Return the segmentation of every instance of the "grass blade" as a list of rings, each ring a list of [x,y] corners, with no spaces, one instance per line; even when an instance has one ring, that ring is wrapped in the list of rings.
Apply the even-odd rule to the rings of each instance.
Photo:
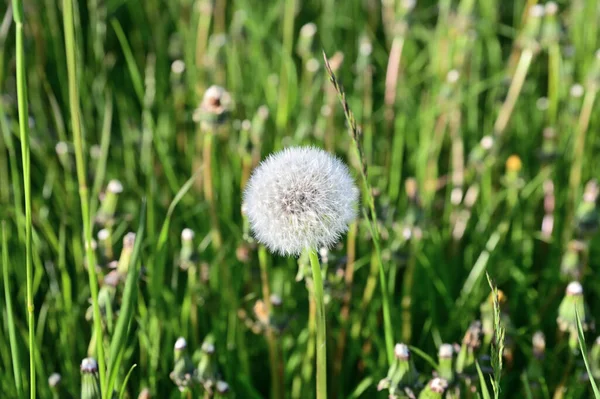
[[[30,154],[29,111],[27,88],[23,27],[24,21],[23,0],[13,0],[13,16],[16,26],[16,69],[19,125],[22,158],[23,182],[25,201],[25,219],[26,275],[26,279],[28,326],[29,333],[28,338],[29,347],[30,385],[30,395],[32,399],[36,398],[35,333],[33,291],[32,241],[31,189]]]
[[[578,336],[579,344],[583,360],[587,371],[594,395],[594,399],[600,399],[600,391],[599,391],[591,370],[589,363],[587,350],[585,342],[585,338],[580,318],[579,313],[576,308],[576,313]]]
[[[137,366],[137,364],[133,364],[135,365],[132,365],[127,374],[122,384],[121,388],[119,392],[119,399],[121,399],[125,397],[125,392],[127,384],[131,375],[133,371]]]
[[[483,374],[478,362],[476,362],[476,366],[479,378],[483,399],[491,399],[491,396],[488,389],[486,380],[484,375]]]
[[[128,269],[123,296],[122,303],[114,333],[112,337],[109,352],[108,382],[104,394],[108,396],[108,392],[112,392],[121,361],[126,342],[127,334],[132,318],[134,308],[137,297],[137,288],[139,271],[137,267],[139,257],[145,229],[146,204],[144,199],[141,208],[139,226],[136,234],[134,246]]]
[[[8,248],[6,234],[6,222],[2,220],[2,262],[5,297],[5,306],[6,310],[12,361],[15,386],[16,388],[18,397],[23,398],[24,396],[21,378],[21,372],[22,368],[17,338],[15,322],[12,304],[12,294],[10,290],[9,277],[8,271],[9,265]]]

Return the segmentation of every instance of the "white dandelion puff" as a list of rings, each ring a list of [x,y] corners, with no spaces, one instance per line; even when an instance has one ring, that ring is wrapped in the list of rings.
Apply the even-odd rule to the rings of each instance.
[[[306,249],[316,249],[322,246],[330,247],[339,241],[341,235],[347,231],[349,223],[356,217],[356,206],[358,198],[358,191],[346,165],[336,157],[320,149],[312,147],[292,147],[271,155],[259,165],[252,175],[244,192],[245,209],[255,238],[273,251],[285,255],[297,255]]]

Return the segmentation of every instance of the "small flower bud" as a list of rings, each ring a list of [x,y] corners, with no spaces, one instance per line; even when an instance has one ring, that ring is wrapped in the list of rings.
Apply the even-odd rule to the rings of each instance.
[[[206,90],[202,101],[198,110],[199,121],[204,122],[209,129],[223,124],[228,119],[230,111],[232,110],[233,102],[229,93],[223,88],[219,86],[213,85]]]
[[[98,241],[98,245],[100,252],[100,254],[104,261],[108,261],[113,259],[113,252],[112,243],[111,230],[107,228],[102,228],[104,229],[99,230],[97,236]]]
[[[546,343],[545,336],[543,332],[541,331],[537,331],[533,336],[532,341],[533,351],[534,357],[540,360],[543,359],[544,355],[545,355]]]
[[[178,387],[182,391],[184,390],[193,383],[194,367],[193,363],[187,351],[187,342],[184,337],[179,337],[174,344],[174,354],[175,362],[173,370],[170,374],[171,379]]]
[[[582,200],[576,210],[575,219],[575,224],[578,232],[583,236],[590,236],[597,232],[600,225],[600,215],[596,206],[596,202],[598,195],[598,184],[594,179],[586,184]]]
[[[193,258],[195,250],[193,243],[194,235],[194,231],[188,228],[184,228],[181,234],[181,243],[182,245],[179,258],[179,265],[183,270],[187,270],[193,263]]]
[[[102,399],[99,377],[98,368],[98,364],[94,358],[89,357],[82,360],[80,368],[81,372],[82,379],[81,394],[81,399]]]
[[[101,200],[101,204],[96,219],[101,225],[107,225],[112,224],[117,206],[118,199],[119,195],[123,192],[123,187],[120,181],[116,180],[111,180],[108,184],[105,192]]]
[[[559,330],[570,334],[569,341],[569,345],[573,351],[578,350],[578,340],[577,317],[578,316],[584,331],[590,329],[593,325],[588,308],[584,301],[583,290],[581,283],[574,281],[567,286],[565,295],[559,307],[558,312],[557,322]]]
[[[227,393],[228,392],[230,388],[228,383],[224,381],[220,380],[216,382],[216,391],[221,394]]]
[[[418,398],[421,399],[442,399],[445,392],[448,386],[448,382],[444,379],[440,378],[433,378],[421,392]]]
[[[49,386],[53,392],[57,392],[62,379],[61,375],[60,374],[55,372],[56,373],[53,373],[49,376],[48,381]]]
[[[136,233],[130,232],[124,236],[123,241],[123,246],[120,257],[118,262],[117,271],[122,275],[126,275],[129,267],[134,245],[135,243]]]
[[[298,54],[301,58],[305,59],[311,56],[315,36],[317,32],[317,25],[311,22],[302,26],[300,30],[299,37],[297,44],[296,50]]]
[[[439,367],[438,372],[440,377],[447,381],[454,381],[453,356],[454,350],[452,344],[442,344],[438,351],[438,357]]]

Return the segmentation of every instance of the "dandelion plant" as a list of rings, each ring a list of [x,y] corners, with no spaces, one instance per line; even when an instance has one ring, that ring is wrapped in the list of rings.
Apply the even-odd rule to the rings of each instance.
[[[358,191],[347,167],[337,158],[322,150],[311,147],[292,147],[270,156],[255,170],[249,181],[244,194],[245,207],[251,228],[257,240],[274,252],[284,255],[298,255],[307,251],[311,263],[313,283],[313,293],[317,308],[317,366],[316,379],[318,399],[327,398],[326,327],[322,274],[317,251],[321,247],[330,247],[338,242],[356,216],[356,205],[358,198]]]

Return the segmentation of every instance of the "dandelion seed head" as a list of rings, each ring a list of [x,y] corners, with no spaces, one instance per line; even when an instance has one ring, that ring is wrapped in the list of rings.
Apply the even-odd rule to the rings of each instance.
[[[315,35],[317,31],[317,27],[315,23],[310,22],[306,24],[301,27],[300,31],[300,35],[306,37],[310,37]]]
[[[88,357],[83,359],[80,366],[81,372],[86,373],[96,373],[98,370],[98,365],[96,360],[92,357]]]
[[[67,153],[68,153],[68,144],[65,142],[61,141],[57,143],[55,147],[55,150],[58,155],[63,155]]]
[[[575,84],[571,86],[570,90],[570,94],[572,97],[579,98],[584,95],[584,87],[580,84]]]
[[[410,351],[407,345],[402,343],[397,343],[394,348],[394,353],[397,359],[409,359],[410,357]]]
[[[181,337],[179,337],[176,341],[174,347],[175,350],[183,350],[187,348],[187,342],[185,338]]]
[[[446,343],[441,345],[438,352],[438,356],[441,358],[452,358],[454,351],[454,350],[451,344]]]
[[[552,1],[545,4],[545,14],[548,15],[552,16],[556,14],[558,11],[558,4]]]
[[[429,386],[432,391],[436,393],[444,393],[448,386],[448,382],[444,379],[440,378],[435,378],[430,381]]]
[[[48,379],[48,383],[51,388],[55,388],[56,387],[60,384],[61,380],[62,379],[60,374],[55,372],[50,375]]]
[[[181,236],[182,240],[187,241],[191,241],[194,237],[195,234],[193,230],[189,228],[184,228],[182,231]]]
[[[123,190],[123,186],[121,182],[115,179],[108,182],[107,191],[114,194],[118,194],[122,192]]]
[[[229,391],[230,388],[228,383],[220,380],[221,381],[217,381],[216,386],[216,388],[217,392],[221,393],[225,393]]]
[[[97,237],[99,241],[103,241],[107,240],[110,236],[110,233],[108,229],[102,229],[98,231],[97,236]]]
[[[571,281],[573,282],[569,283],[566,289],[566,294],[569,296],[578,296],[583,294],[583,288],[581,284],[577,281]]]
[[[530,17],[537,18],[543,17],[544,15],[545,10],[543,5],[538,4],[533,6],[532,6],[529,11],[529,13]]]
[[[250,178],[244,194],[247,215],[256,239],[265,245],[272,251],[285,255],[298,255],[305,249],[316,249],[322,246],[329,247],[337,243],[343,233],[347,231],[348,225],[356,216],[356,205],[358,198],[358,191],[346,165],[337,158],[322,150],[311,147],[292,147],[272,155],[262,162]]]

